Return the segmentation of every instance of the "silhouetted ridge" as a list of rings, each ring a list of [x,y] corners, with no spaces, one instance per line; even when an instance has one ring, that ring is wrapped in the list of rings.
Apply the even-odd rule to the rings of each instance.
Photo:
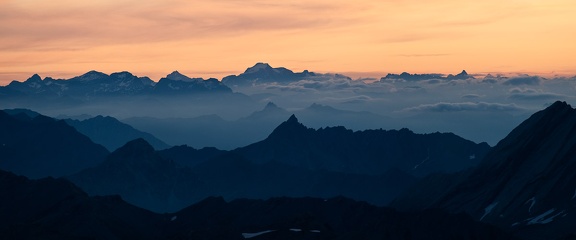
[[[63,179],[46,178],[37,180],[30,180],[24,177],[0,170],[0,212],[0,239],[163,239],[161,229],[164,221],[162,216],[128,204],[118,196],[90,197],[75,185]]]
[[[124,157],[138,155],[146,155],[151,154],[155,152],[153,147],[145,140],[143,138],[139,138],[128,142],[123,146],[110,154],[113,155],[118,155]]]
[[[274,129],[274,131],[267,137],[271,139],[282,138],[288,139],[295,138],[291,140],[297,140],[296,138],[301,134],[308,131],[314,131],[313,129],[309,129],[306,127],[301,123],[299,121],[296,116],[292,114],[287,121],[284,122]]]
[[[41,77],[37,74],[35,74],[29,78],[24,82],[28,83],[35,82],[40,82],[42,81]]]
[[[479,162],[490,147],[485,143],[477,144],[450,133],[416,134],[407,129],[395,130],[378,130],[353,131],[341,126],[316,129],[308,128],[298,121],[294,114],[289,119],[281,124],[264,140],[235,150],[236,152],[257,163],[275,161],[308,169],[323,169],[332,171],[367,174],[383,174],[392,166],[417,177],[424,176],[435,171],[450,172],[462,170],[475,165]]]
[[[378,207],[342,197],[328,198],[274,198],[267,200],[255,200],[243,199],[226,202],[222,197],[210,197],[176,212],[165,214],[156,214],[126,203],[118,196],[97,196],[91,197],[66,180],[49,178],[37,180],[31,180],[0,170],[0,238],[5,239],[246,239],[245,233],[251,233],[275,230],[253,239],[392,239],[428,239],[433,236],[439,239],[511,239],[508,235],[495,227],[472,221],[466,214],[452,215],[435,210],[412,213],[402,213],[389,208]]]
[[[184,75],[177,71],[173,71],[173,72],[167,75],[166,78],[168,79],[182,81],[187,81],[192,79]]]
[[[257,63],[252,67],[247,68],[244,73],[247,74],[254,73],[262,71],[269,71],[274,69],[267,63],[264,63],[260,62],[258,63]]]

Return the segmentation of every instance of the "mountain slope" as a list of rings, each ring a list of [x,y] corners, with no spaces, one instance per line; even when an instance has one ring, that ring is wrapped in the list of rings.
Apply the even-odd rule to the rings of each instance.
[[[316,130],[308,128],[301,124],[293,114],[289,119],[277,127],[265,140],[234,150],[234,152],[258,163],[276,161],[286,164],[311,169],[322,169],[331,171],[366,174],[381,174],[392,168],[396,168],[416,176],[424,176],[434,172],[455,172],[476,165],[490,147],[485,143],[477,144],[448,133],[416,134],[406,129],[398,130],[370,130],[354,132],[343,127],[329,127]]]
[[[108,152],[105,148],[92,142],[89,138],[83,135],[64,122],[41,115],[32,118],[23,112],[12,116],[0,110],[0,169],[8,170],[32,178],[37,178],[49,176],[57,177],[71,174],[85,168],[94,166],[103,161]]]
[[[132,204],[157,212],[166,212],[175,211],[210,196],[222,196],[228,200],[243,198],[265,199],[278,196],[301,197],[326,197],[344,196],[384,206],[405,189],[415,182],[415,178],[401,171],[391,170],[376,176],[333,172],[322,170],[311,170],[279,163],[269,163],[257,164],[234,154],[227,154],[222,151],[214,151],[202,153],[185,148],[177,147],[157,152],[141,138],[128,143],[108,156],[105,162],[94,168],[86,169],[67,178],[92,195],[101,195],[118,194]],[[213,159],[205,159],[211,155]],[[183,166],[177,163],[183,161]]]
[[[38,180],[32,180],[0,170],[0,212],[0,235],[4,239],[158,239],[162,233],[161,227],[164,222],[162,217],[145,210],[127,204],[117,196],[97,197],[90,197],[68,181],[60,179],[46,178]]]
[[[403,209],[441,208],[456,212],[466,211],[476,219],[495,224],[508,229],[527,239],[553,239],[570,235],[576,236],[573,224],[576,219],[576,110],[564,102],[557,102],[544,110],[536,113],[522,123],[488,153],[482,164],[468,173],[457,176],[439,176],[436,180],[428,179],[420,187],[436,187],[437,194],[433,197],[422,196],[417,188],[398,200],[394,205]],[[438,182],[452,182],[449,184],[438,184]],[[426,203],[421,202],[425,199]]]
[[[93,141],[106,147],[109,151],[113,151],[125,144],[127,142],[139,138],[143,138],[153,146],[157,150],[169,148],[170,146],[152,135],[148,133],[140,131],[127,124],[121,122],[114,118],[110,117],[97,116],[93,118],[82,120],[65,119],[66,123],[70,125],[83,134],[89,137]]]
[[[156,153],[151,145],[142,139],[137,139],[127,143],[109,155],[103,163],[93,168],[87,169],[68,177],[73,182],[92,195],[104,195],[119,194],[127,201],[135,205],[159,212],[173,211],[199,200],[196,193],[205,191],[196,177],[188,168],[179,166],[172,161],[166,160]]]
[[[227,201],[240,198],[263,199],[280,196],[295,197],[311,197],[328,198],[338,196],[343,196],[382,206],[387,204],[396,196],[416,181],[415,178],[401,171],[393,170],[374,176],[370,175],[335,172],[324,170],[313,170],[292,166],[277,162],[270,162],[258,164],[235,154],[227,154],[195,166],[192,170],[205,185],[205,189],[210,190],[203,196],[223,196]]]

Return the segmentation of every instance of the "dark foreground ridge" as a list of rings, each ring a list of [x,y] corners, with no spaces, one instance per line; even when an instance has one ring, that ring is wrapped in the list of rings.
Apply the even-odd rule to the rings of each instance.
[[[237,200],[227,203],[221,198],[210,198],[177,212],[170,214],[158,214],[130,205],[117,196],[91,197],[66,180],[49,178],[37,180],[31,180],[0,170],[0,203],[0,236],[9,239],[204,239],[406,239],[510,239],[510,236],[495,227],[475,222],[464,214],[453,215],[434,210],[411,213],[401,213],[389,208],[382,208],[344,198],[321,199],[313,198],[277,198],[266,200]]]
[[[476,220],[497,225],[527,239],[557,239],[561,238],[572,239],[576,238],[576,231],[574,227],[576,220],[576,110],[564,102],[556,102],[547,108],[534,114],[517,127],[488,153],[485,159],[477,168],[467,173],[455,175],[439,175],[423,180],[419,185],[395,202],[393,206],[406,210],[419,210],[429,208],[439,208],[454,212],[466,212]]]

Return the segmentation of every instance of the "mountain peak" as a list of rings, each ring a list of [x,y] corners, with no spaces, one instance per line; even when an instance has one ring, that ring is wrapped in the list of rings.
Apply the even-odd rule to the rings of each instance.
[[[167,75],[166,78],[167,79],[173,80],[184,81],[190,80],[190,78],[189,77],[184,75],[177,71],[173,71],[173,72]]]
[[[462,72],[456,75],[458,76],[458,75],[462,76],[466,76],[469,74],[465,71],[467,70],[462,70]]]
[[[34,74],[34,75],[27,79],[26,82],[38,82],[42,81],[41,77],[37,74]]]
[[[557,101],[555,102],[547,108],[546,109],[554,110],[567,109],[574,109],[569,104],[564,101]]]
[[[308,131],[315,131],[308,128],[301,123],[299,121],[293,113],[286,122],[284,122],[277,126],[269,136],[268,139],[283,139],[280,141],[294,141],[299,138],[306,136]]]
[[[272,102],[268,102],[264,109],[266,110],[267,109],[275,109],[279,108],[277,105]]]
[[[246,70],[244,73],[254,73],[258,72],[262,70],[266,70],[273,69],[268,63],[264,63],[260,62],[258,64],[257,62],[254,66],[247,69]]]
[[[292,114],[289,118],[285,123],[290,124],[300,124],[299,121],[295,115],[296,114]]]
[[[120,154],[125,155],[127,154],[132,155],[136,153],[152,153],[155,151],[153,147],[145,140],[142,138],[138,138],[128,142],[123,146],[114,151],[113,154]]]
[[[73,78],[74,79],[78,79],[82,81],[89,81],[97,79],[104,78],[108,77],[108,75],[104,73],[93,70],[90,71],[80,76]]]
[[[137,77],[135,76],[131,73],[127,71],[123,71],[121,72],[117,72],[110,74],[111,77],[115,77],[121,79],[125,79]]]

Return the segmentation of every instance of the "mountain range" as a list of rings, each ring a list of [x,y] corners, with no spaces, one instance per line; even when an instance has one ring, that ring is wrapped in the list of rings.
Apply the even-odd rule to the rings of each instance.
[[[353,132],[342,127],[315,130],[306,128],[292,115],[288,120],[281,124],[263,141],[228,152],[212,148],[196,149],[186,146],[180,146],[156,152],[143,138],[132,141],[110,154],[104,162],[96,167],[87,169],[67,178],[92,195],[119,194],[130,203],[158,212],[174,211],[210,196],[222,196],[228,200],[242,198],[265,199],[278,196],[301,197],[307,196],[328,198],[340,195],[380,205],[385,205],[415,182],[416,178],[437,172],[451,172],[473,167],[490,147],[486,144],[476,144],[451,134],[418,135],[407,130],[395,131],[374,130],[369,132]],[[470,158],[471,154],[479,158]],[[398,148],[405,143],[405,148]]]
[[[411,81],[434,80],[432,79],[441,80],[459,80],[474,79],[474,76],[470,75],[464,70],[462,72],[455,75],[450,74],[446,76],[442,74],[412,74],[405,72],[398,74],[394,74],[390,73],[380,79],[380,81],[386,82],[384,81],[399,80]]]
[[[97,71],[91,71],[82,75],[68,79],[55,79],[48,77],[42,79],[37,73],[23,82],[14,81],[4,87],[6,91],[12,91],[21,95],[33,95],[42,96],[48,99],[62,97],[73,97],[86,100],[91,97],[104,96],[108,96],[150,94],[171,94],[177,91],[181,93],[208,91],[217,91],[232,92],[229,88],[225,86],[215,79],[190,78],[181,74],[177,70],[156,82],[147,77],[138,77],[128,72],[119,72],[108,75]]]

